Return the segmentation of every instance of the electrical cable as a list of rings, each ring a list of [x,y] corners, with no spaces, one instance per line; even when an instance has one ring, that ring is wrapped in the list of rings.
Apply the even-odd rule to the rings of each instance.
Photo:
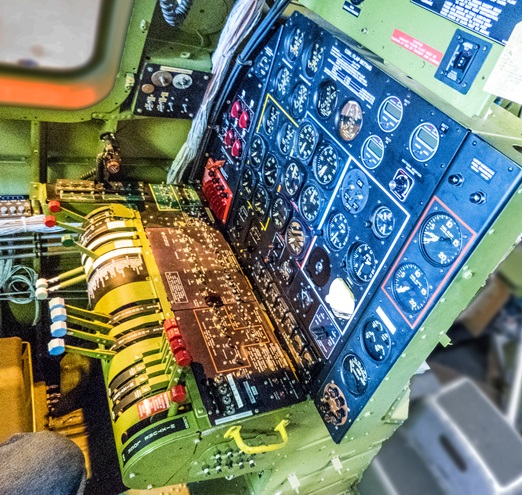
[[[186,18],[193,3],[193,0],[160,0],[159,4],[165,21],[172,27],[178,27],[182,25]]]
[[[57,226],[53,227],[47,227],[44,225],[45,215],[34,215],[30,217],[20,217],[9,219],[4,219],[0,220],[0,236],[5,236],[14,234],[31,232],[52,233],[65,231],[62,227]]]

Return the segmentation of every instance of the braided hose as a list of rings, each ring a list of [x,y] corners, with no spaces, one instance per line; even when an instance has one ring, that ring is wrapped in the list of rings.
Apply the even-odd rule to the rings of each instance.
[[[170,26],[174,27],[178,27],[182,25],[184,21],[188,14],[194,0],[180,0],[179,2],[175,0],[160,0],[159,4],[162,11],[163,16],[165,20]]]

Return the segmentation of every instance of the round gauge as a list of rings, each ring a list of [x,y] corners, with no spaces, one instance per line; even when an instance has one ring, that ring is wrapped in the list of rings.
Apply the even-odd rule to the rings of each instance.
[[[263,217],[266,215],[268,206],[268,194],[265,188],[259,185],[258,185],[254,191],[253,202],[254,211],[259,217]]]
[[[313,124],[306,121],[299,129],[297,139],[297,150],[300,158],[306,161],[311,157],[314,151],[317,144],[318,138],[318,134]]]
[[[301,194],[299,204],[301,213],[305,219],[310,223],[314,222],[318,217],[320,212],[322,200],[321,195],[319,191],[315,185],[307,185],[303,190]]]
[[[284,284],[289,285],[293,278],[295,271],[293,263],[291,259],[286,259],[278,266],[278,271]]]
[[[288,195],[293,196],[298,192],[303,182],[304,178],[304,174],[300,166],[294,161],[290,161],[287,166],[284,173],[283,180],[283,186],[285,191]]]
[[[402,264],[398,267],[393,276],[393,292],[398,303],[406,310],[412,313],[418,312],[427,304],[429,297],[429,283],[426,275],[422,269],[415,263],[410,262]]]
[[[264,116],[263,123],[264,131],[269,135],[275,134],[274,133],[278,127],[278,123],[280,112],[273,104],[270,104],[266,110]]]
[[[289,154],[293,147],[296,131],[296,127],[290,122],[286,122],[283,126],[279,133],[279,148],[282,154],[287,155]]]
[[[304,313],[308,312],[311,307],[312,307],[314,300],[309,290],[305,288],[301,288],[301,289],[296,296],[300,304],[301,309]]]
[[[314,157],[313,164],[313,169],[314,175],[320,185],[325,186],[325,187],[331,184],[335,178],[338,167],[339,158],[337,152],[333,146],[329,144],[322,146]]]
[[[298,58],[301,52],[303,45],[304,37],[305,33],[301,28],[297,27],[292,32],[288,39],[287,52],[288,57],[290,61],[292,61]]]
[[[277,74],[275,84],[275,92],[278,98],[282,101],[289,94],[290,90],[291,77],[290,70],[284,65]]]
[[[375,236],[381,239],[389,237],[393,231],[395,226],[395,217],[393,213],[389,207],[382,205],[377,208],[373,213],[371,221],[372,225],[371,227],[373,232]]]
[[[372,135],[367,138],[363,144],[361,151],[361,157],[362,161],[366,168],[370,169],[374,169],[378,167],[381,163],[383,159],[384,155],[384,144],[381,138],[376,135]]]
[[[243,174],[241,178],[241,194],[245,196],[250,197],[253,191],[254,179],[254,175],[252,169],[249,167],[245,167]]]
[[[292,94],[291,101],[291,110],[293,115],[297,118],[302,117],[306,111],[309,93],[308,87],[303,83],[299,83],[294,89]]]
[[[368,375],[363,362],[356,354],[348,354],[344,359],[342,367],[343,377],[349,391],[356,396],[362,395],[366,391],[368,384]]]
[[[339,125],[339,132],[342,139],[346,141],[351,141],[355,139],[361,131],[363,123],[363,113],[360,104],[354,100],[349,100],[343,107],[340,114]]]
[[[255,134],[252,139],[249,152],[250,160],[253,166],[258,167],[260,166],[264,158],[266,147],[265,143],[262,137],[256,134]]]
[[[169,86],[172,82],[173,81],[173,77],[171,73],[166,71],[157,71],[152,74],[151,79],[152,82],[155,86],[160,87],[165,87]]]
[[[275,228],[280,231],[284,228],[288,219],[290,215],[290,211],[289,207],[283,197],[278,195],[274,200],[271,207],[271,218]]]
[[[268,153],[264,165],[264,171],[263,178],[266,185],[270,188],[274,187],[277,181],[278,171],[279,166],[277,160],[274,155]]]
[[[305,72],[308,77],[314,77],[321,67],[323,62],[325,48],[323,44],[318,41],[315,41],[308,51],[305,64]]]
[[[291,254],[295,256],[300,256],[304,251],[307,241],[307,237],[306,232],[304,227],[299,220],[294,219],[290,221],[285,233],[285,237],[286,245]]]
[[[410,138],[410,151],[412,155],[418,162],[423,162],[430,160],[435,154],[439,146],[440,136],[436,127],[432,123],[426,122],[419,125],[413,132]]]
[[[389,356],[391,345],[391,339],[387,329],[382,324],[379,320],[374,319],[367,322],[364,327],[363,334],[363,341],[368,354],[376,361],[383,361]]]
[[[326,231],[327,239],[332,247],[336,250],[340,250],[344,248],[347,244],[349,236],[350,231],[347,219],[343,213],[339,212],[330,217],[328,221]]]
[[[421,228],[420,233],[420,241],[422,250],[428,260],[438,266],[447,266],[454,262],[459,255],[462,249],[462,233],[459,225],[453,217],[445,213],[435,213],[428,217]]]
[[[381,104],[378,111],[378,123],[380,128],[386,133],[393,132],[399,125],[402,119],[403,113],[403,106],[401,100],[395,96],[389,96]]]
[[[327,252],[320,246],[314,248],[310,254],[306,267],[306,270],[310,276],[313,283],[319,287],[324,287],[327,283],[331,274],[331,266],[330,259]]]
[[[334,81],[329,80],[321,84],[318,90],[317,97],[317,104],[316,106],[319,117],[324,119],[328,118],[333,114],[337,104],[338,100],[338,90],[336,85]]]
[[[368,244],[360,242],[352,246],[348,254],[347,265],[351,274],[357,283],[368,283],[373,277],[377,267],[377,260],[374,252]]]
[[[361,212],[366,205],[368,200],[370,187],[366,175],[358,169],[352,169],[346,174],[341,187],[341,197],[344,207],[352,214],[356,214]]]
[[[262,54],[255,62],[254,71],[257,77],[262,80],[266,80],[265,79],[269,72],[272,59],[272,57],[270,57],[266,54]]]

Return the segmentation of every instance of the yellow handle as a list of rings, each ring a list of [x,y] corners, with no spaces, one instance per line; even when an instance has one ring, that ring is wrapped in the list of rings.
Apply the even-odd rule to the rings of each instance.
[[[281,436],[282,441],[279,443],[269,445],[249,446],[243,441],[240,431],[242,426],[234,426],[228,429],[224,436],[225,439],[234,439],[238,448],[245,454],[258,454],[277,450],[285,447],[288,441],[288,435],[285,427],[289,424],[289,420],[283,420],[275,427],[274,431],[278,432]]]

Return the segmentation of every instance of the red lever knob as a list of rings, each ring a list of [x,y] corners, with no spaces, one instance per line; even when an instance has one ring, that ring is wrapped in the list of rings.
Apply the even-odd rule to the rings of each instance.
[[[59,201],[55,200],[50,200],[48,204],[49,209],[52,213],[56,213],[61,211],[61,205]]]
[[[51,215],[47,215],[44,220],[44,225],[49,228],[54,227],[57,225],[57,222],[55,217]]]
[[[175,353],[175,355],[176,362],[177,362],[179,366],[189,366],[192,362],[192,358],[188,351],[184,350],[181,350]]]
[[[180,403],[185,401],[187,397],[187,395],[186,390],[184,386],[179,384],[175,386],[170,390],[170,399],[174,402]]]
[[[236,158],[240,157],[242,153],[242,142],[238,139],[236,140],[235,140],[232,146],[231,153],[232,156]]]
[[[231,117],[235,119],[238,119],[242,113],[242,105],[240,101],[236,100],[233,104],[231,108],[230,113]]]
[[[231,147],[235,140],[235,133],[233,129],[229,129],[226,133],[223,141],[226,147]]]
[[[246,111],[242,113],[239,119],[238,126],[242,129],[248,129],[248,128],[250,124],[250,116],[249,112]]]

